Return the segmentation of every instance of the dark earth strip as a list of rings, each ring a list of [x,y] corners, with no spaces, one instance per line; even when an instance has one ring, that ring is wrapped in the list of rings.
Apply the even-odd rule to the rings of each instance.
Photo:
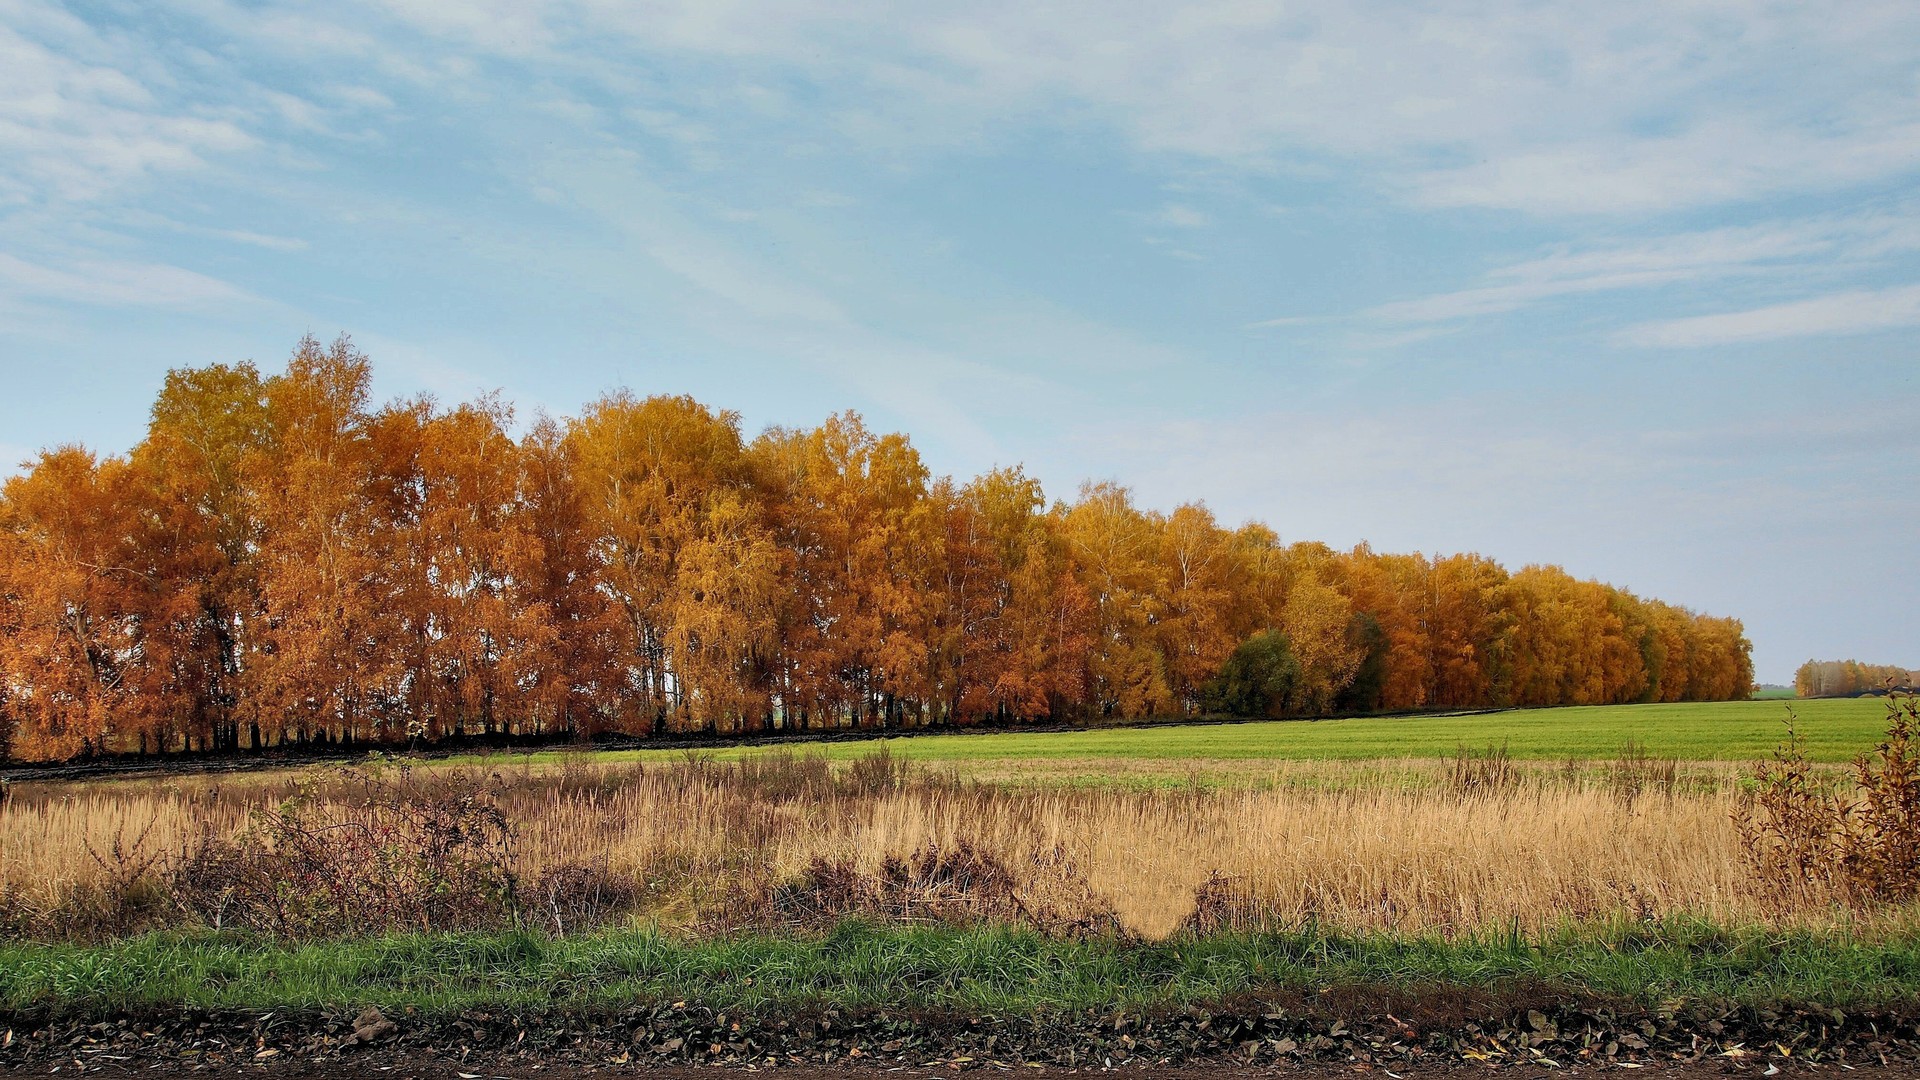
[[[257,1068],[288,1076],[518,1077],[646,1067],[677,1071],[696,1066],[794,1070],[797,1077],[830,1071],[1083,1070],[1198,1067],[1188,1075],[1344,1074],[1349,1071],[1434,1074],[1497,1067],[1541,1075],[1573,1069],[1644,1070],[1683,1076],[1775,1070],[1875,1071],[1882,1075],[1920,1075],[1920,1033],[1915,1010],[1701,1008],[1663,1010],[1550,991],[1350,987],[1138,1014],[1096,1012],[1010,1015],[814,1007],[731,1014],[677,1001],[598,1012],[531,1014],[485,1011],[431,1015],[264,1010],[258,1012],[169,1010],[60,1016],[17,1014],[0,1017],[0,1069],[41,1073],[109,1070],[175,1073]]]
[[[1741,1076],[1763,1076],[1772,1080],[1794,1080],[1803,1076],[1832,1076],[1849,1080],[1913,1080],[1920,1069],[1901,1063],[1847,1067],[1801,1063],[1737,1063],[1733,1061],[1692,1061],[1646,1065],[1631,1073],[1625,1065],[1572,1065],[1557,1069],[1508,1062],[1501,1065],[1449,1065],[1431,1062],[1405,1068],[1319,1063],[1260,1065],[1224,1061],[1202,1065],[1115,1065],[1111,1067],[1063,1068],[1050,1065],[963,1065],[959,1067],[886,1067],[882,1065],[782,1065],[779,1080],[947,1080],[969,1068],[1031,1080],[1059,1080],[1068,1076],[1103,1076],[1124,1080],[1344,1080],[1361,1076],[1389,1080],[1474,1080],[1491,1074],[1529,1080],[1556,1080],[1565,1076],[1612,1076],[1637,1080],[1724,1080]],[[260,1080],[574,1080],[588,1076],[646,1076],[651,1080],[709,1080],[767,1072],[765,1067],[746,1065],[600,1065],[513,1065],[476,1071],[438,1055],[374,1055],[335,1061],[272,1061],[172,1068],[162,1064],[131,1061],[86,1067],[87,1076],[254,1076]],[[0,1076],[42,1076],[48,1069],[0,1066]],[[80,1072],[77,1067],[51,1073]]]

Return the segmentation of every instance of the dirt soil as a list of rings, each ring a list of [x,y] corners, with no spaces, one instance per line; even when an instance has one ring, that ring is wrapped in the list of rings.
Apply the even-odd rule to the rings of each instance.
[[[1012,1015],[800,1007],[733,1015],[678,1001],[582,1013],[471,1012],[430,1016],[377,1010],[210,1012],[176,1009],[76,1016],[0,1014],[0,1071],[44,1075],[105,1072],[164,1076],[246,1071],[266,1078],[431,1077],[447,1080],[574,1076],[639,1071],[675,1078],[773,1070],[795,1080],[831,1076],[940,1077],[983,1072],[1049,1077],[1108,1071],[1159,1078],[1370,1075],[1460,1077],[1489,1071],[1528,1077],[1604,1071],[1659,1076],[1849,1074],[1920,1077],[1920,1029],[1912,1010],[1844,1012],[1823,1008],[1659,1010],[1534,988],[1487,991],[1355,987],[1132,1015],[1098,1010]]]
[[[1046,1067],[1019,1069],[985,1067],[985,1071],[1041,1080],[1106,1077],[1112,1080],[1321,1080],[1362,1077],[1452,1080],[1493,1077],[1569,1077],[1606,1075],[1637,1080],[1694,1080],[1763,1076],[1778,1080],[1818,1076],[1867,1080],[1909,1080],[1920,1075],[1920,1069],[1903,1065],[1853,1067],[1849,1072],[1837,1066],[1788,1065],[1768,1074],[1766,1065],[1698,1062],[1650,1066],[1634,1072],[1618,1065],[1575,1065],[1556,1070],[1517,1064],[1497,1066],[1423,1065],[1395,1071],[1383,1067],[1316,1063],[1261,1067],[1228,1062],[1184,1067],[1123,1066],[1077,1069]],[[177,1066],[166,1063],[120,1062],[86,1069],[89,1075],[158,1077],[233,1074],[268,1080],[573,1080],[641,1073],[653,1080],[733,1080],[770,1071],[747,1066],[665,1066],[633,1064],[596,1067],[524,1065],[503,1071],[471,1072],[439,1059],[418,1058],[380,1063],[372,1059],[219,1066]],[[776,1071],[780,1080],[950,1080],[962,1073],[937,1067],[915,1068],[851,1065],[843,1066],[783,1066]],[[0,1067],[0,1075],[48,1075],[46,1068]]]

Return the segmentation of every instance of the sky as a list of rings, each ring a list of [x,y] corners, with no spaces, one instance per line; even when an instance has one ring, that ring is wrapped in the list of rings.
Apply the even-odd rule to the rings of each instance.
[[[377,395],[465,400],[498,389],[526,418],[574,415],[603,392],[684,393],[740,414],[747,434],[857,409],[874,429],[907,431],[934,472],[962,476],[1017,463],[1065,498],[1085,479],[1116,479],[1152,508],[1202,500],[1226,523],[1262,519],[1292,539],[1542,562],[1746,624],[1760,680],[1783,683],[1806,658],[1920,664],[1920,4],[1893,2],[1338,3],[823,0],[564,0],[88,3],[0,0],[0,472],[57,443],[123,453],[169,368],[250,359],[275,371],[301,336],[347,333],[375,363]]]

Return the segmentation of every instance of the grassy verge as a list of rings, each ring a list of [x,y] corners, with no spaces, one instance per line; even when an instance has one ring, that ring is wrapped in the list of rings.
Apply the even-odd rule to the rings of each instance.
[[[147,1007],[234,1009],[408,1007],[430,1014],[477,1008],[590,1009],[679,1000],[715,1008],[754,1010],[808,1003],[853,1007],[944,1008],[1013,1012],[1094,1007],[1145,1009],[1336,985],[1408,987],[1550,984],[1563,990],[1630,998],[1651,1006],[1707,1001],[1747,1005],[1796,1003],[1835,1007],[1910,1005],[1920,1000],[1920,941],[1912,935],[1726,928],[1684,919],[1651,924],[1579,925],[1533,940],[1506,935],[1445,939],[1319,932],[1216,936],[1152,943],[1049,937],[1017,929],[883,928],[848,922],[823,935],[689,940],[638,929],[559,939],[524,933],[397,937],[292,945],[232,936],[150,935],[97,946],[14,944],[0,946],[0,1008],[81,1015]]]

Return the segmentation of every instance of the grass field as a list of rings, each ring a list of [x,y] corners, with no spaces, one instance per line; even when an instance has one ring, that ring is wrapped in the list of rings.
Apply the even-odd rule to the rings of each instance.
[[[1186,773],[1194,767],[1229,762],[1242,773],[1270,762],[1448,757],[1464,746],[1476,749],[1502,744],[1513,758],[1541,761],[1609,760],[1631,739],[1655,756],[1685,761],[1744,763],[1766,757],[1784,740],[1789,707],[1815,761],[1840,764],[1873,747],[1885,731],[1886,705],[1882,699],[1862,698],[1576,707],[1327,720],[1189,724],[1057,732],[1005,732],[920,736],[884,740],[894,754],[921,762],[960,766],[965,772],[999,779],[1031,774],[1056,778],[1076,773],[1094,777]],[[873,741],[824,743],[811,749],[841,761],[872,753]],[[596,755],[610,760],[667,760],[685,752],[635,750]],[[761,752],[749,746],[711,750],[721,761]],[[558,761],[558,752],[531,755],[532,761]]]
[[[1728,929],[1691,919],[1659,923],[1569,924],[1545,935],[1447,939],[1389,934],[1352,935],[1318,930],[1268,934],[1221,934],[1159,942],[1053,937],[1018,928],[883,927],[849,921],[819,935],[749,935],[694,941],[639,929],[560,939],[525,933],[385,937],[294,945],[249,938],[155,934],[100,946],[0,945],[0,1009],[58,1008],[92,1013],[154,1005],[252,1009],[379,1006],[438,1012],[489,1007],[561,1009],[683,1000],[716,1009],[757,1009],[812,1004],[1015,1011],[1134,1008],[1200,1003],[1265,991],[1365,984],[1418,988],[1543,983],[1672,1007],[1693,999],[1763,1005],[1797,1002],[1846,1007],[1910,1002],[1920,993],[1920,942],[1910,936],[1863,939],[1843,934]]]

